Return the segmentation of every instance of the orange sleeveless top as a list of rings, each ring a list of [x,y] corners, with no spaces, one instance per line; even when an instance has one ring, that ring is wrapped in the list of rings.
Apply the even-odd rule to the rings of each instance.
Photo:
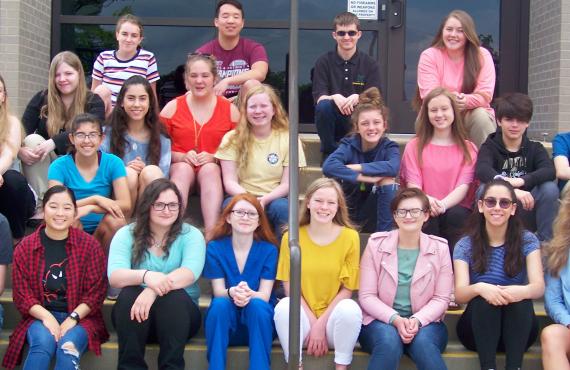
[[[217,95],[217,101],[212,115],[208,121],[201,125],[195,121],[186,101],[186,94],[176,98],[177,105],[175,113],[170,119],[163,116],[161,118],[171,138],[171,147],[173,152],[179,152],[186,153],[191,150],[195,150],[197,153],[204,152],[215,154],[225,133],[235,128],[236,123],[231,121],[231,102],[223,97]]]

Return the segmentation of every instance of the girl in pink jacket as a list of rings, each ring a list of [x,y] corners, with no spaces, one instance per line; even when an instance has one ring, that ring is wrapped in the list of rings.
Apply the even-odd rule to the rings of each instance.
[[[361,261],[359,301],[363,312],[363,324],[360,335],[360,342],[363,349],[371,354],[368,369],[398,369],[401,356],[405,353],[416,363],[418,369],[428,369],[432,370],[447,369],[441,355],[447,344],[447,330],[442,318],[448,306],[453,284],[453,276],[449,251],[445,239],[421,233],[422,226],[429,218],[430,204],[426,195],[418,187],[399,190],[390,206],[398,229],[388,232],[379,232],[371,235]]]

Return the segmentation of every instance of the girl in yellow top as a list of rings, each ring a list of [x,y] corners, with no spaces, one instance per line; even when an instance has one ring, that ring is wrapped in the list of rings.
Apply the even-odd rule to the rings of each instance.
[[[362,312],[357,303],[351,299],[353,290],[358,289],[360,248],[359,235],[350,223],[342,189],[335,180],[327,178],[316,179],[308,188],[301,207],[299,240],[302,255],[301,272],[301,300],[302,304],[301,317],[301,337],[309,355],[324,356],[330,347],[335,349],[335,366],[337,370],[347,369],[351,362],[354,347],[359,334],[362,322]],[[276,305],[274,318],[277,332],[286,360],[288,359],[289,321],[289,298],[285,297]],[[286,295],[289,295],[289,278],[290,274],[288,236],[286,232],[282,240],[276,280],[282,280]]]

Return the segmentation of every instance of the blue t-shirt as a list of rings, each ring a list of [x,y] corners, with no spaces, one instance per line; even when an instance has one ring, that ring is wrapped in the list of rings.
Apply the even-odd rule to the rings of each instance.
[[[527,278],[526,263],[524,259],[522,269],[515,277],[509,277],[504,270],[505,249],[504,246],[490,248],[490,253],[486,272],[482,274],[473,271],[471,258],[472,256],[472,245],[470,237],[467,236],[460,239],[455,246],[453,254],[453,259],[467,262],[469,266],[470,278],[470,284],[481,282],[497,285],[507,286],[508,285],[522,285],[527,284]],[[523,236],[522,253],[525,258],[532,252],[540,248],[539,241],[535,235],[528,231],[524,231]]]
[[[76,165],[72,153],[58,158],[50,165],[48,172],[48,180],[54,180],[61,183],[73,191],[77,200],[80,200],[91,196],[98,195],[108,198],[110,198],[113,191],[113,181],[126,175],[125,167],[121,160],[115,155],[106,153],[101,153],[99,164],[95,177],[89,182],[85,181],[79,172]],[[92,234],[105,214],[91,213],[81,218],[84,230]]]
[[[557,134],[554,138],[552,143],[553,147],[553,158],[556,158],[558,156],[564,156],[570,160],[570,132],[564,133]],[[558,183],[559,189],[562,190],[566,184],[568,180],[560,180],[559,178]]]
[[[181,267],[187,268],[193,272],[195,278],[194,283],[184,289],[192,300],[197,304],[200,294],[200,290],[197,282],[203,270],[205,258],[205,242],[202,233],[196,228],[188,224],[184,223],[180,234],[170,247],[168,255],[164,254],[163,256],[159,257],[149,252],[145,253],[140,263],[134,267],[132,264],[132,253],[134,242],[133,230],[134,224],[127,225],[118,230],[112,240],[109,253],[108,268],[108,278],[116,269],[135,269],[148,270],[167,274]]]
[[[260,279],[271,280],[275,280],[276,275],[278,251],[276,246],[266,241],[258,241],[254,240],[244,266],[242,273],[239,270],[231,242],[231,236],[230,236],[208,242],[206,261],[204,269],[204,277],[210,279],[216,279],[223,278],[227,288],[238,285],[241,281],[245,281],[252,290],[259,291]],[[276,303],[272,295],[270,303]]]
[[[125,134],[125,151],[122,159],[125,166],[131,161],[139,157],[146,165],[150,165],[147,158],[149,150],[149,142],[143,142],[139,141],[127,134]],[[160,139],[161,150],[160,151],[160,159],[158,165],[166,178],[168,178],[171,161],[171,140],[165,136],[161,134]],[[110,153],[111,128],[105,128],[105,136],[103,142],[101,143],[100,150],[104,152]]]

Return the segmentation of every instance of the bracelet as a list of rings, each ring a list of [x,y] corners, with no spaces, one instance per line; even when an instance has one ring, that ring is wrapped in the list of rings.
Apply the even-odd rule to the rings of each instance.
[[[232,297],[230,292],[231,288],[231,287],[227,289],[227,294],[229,298],[233,300],[233,297]]]
[[[146,274],[150,271],[149,270],[145,270],[145,272],[143,274],[142,280],[142,284],[145,284],[145,278]]]

